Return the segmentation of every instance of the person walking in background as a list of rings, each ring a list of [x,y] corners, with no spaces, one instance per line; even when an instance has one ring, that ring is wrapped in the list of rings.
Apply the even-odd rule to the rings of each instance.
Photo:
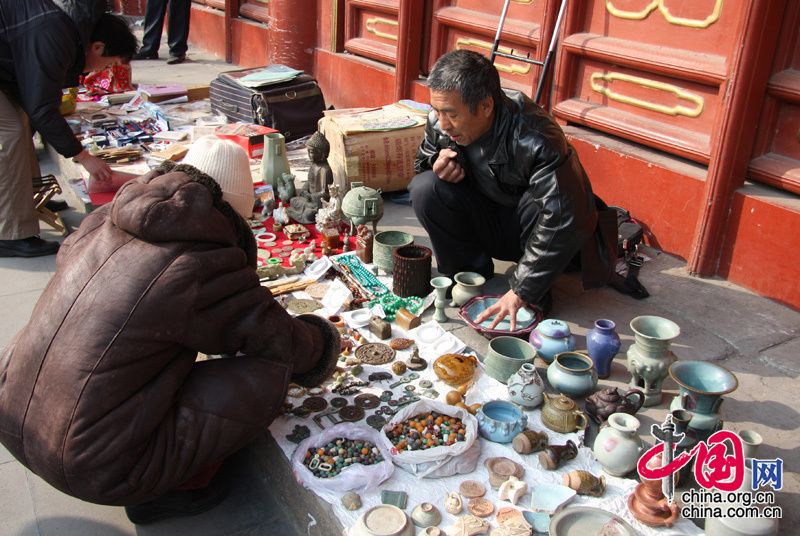
[[[166,64],[177,64],[185,61],[188,48],[188,41],[190,20],[191,0],[147,0],[144,24],[144,34],[140,50],[133,58],[137,60],[159,59],[158,52],[160,45],[165,14],[168,6],[169,10],[167,20],[167,30],[169,54]]]
[[[59,110],[63,88],[78,85],[79,74],[128,62],[136,51],[137,41],[124,19],[105,12],[106,0],[0,0],[0,140],[0,257],[32,257],[55,254],[58,249],[58,242],[39,239],[39,224],[33,201],[33,177],[41,175],[32,140],[32,130],[38,131],[44,140],[63,156],[77,160],[95,180],[106,181],[112,179],[112,171],[106,163],[83,148]]]

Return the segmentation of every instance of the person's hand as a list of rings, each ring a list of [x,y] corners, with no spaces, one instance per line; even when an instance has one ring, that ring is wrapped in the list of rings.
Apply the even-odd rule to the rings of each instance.
[[[99,158],[91,154],[87,151],[83,149],[75,158],[89,173],[92,179],[102,182],[110,182],[113,176],[113,172],[108,164]]]
[[[446,182],[457,183],[464,179],[465,175],[464,169],[460,166],[456,160],[458,153],[452,149],[446,148],[440,151],[438,156],[432,167],[433,172],[442,180]]]
[[[493,329],[507,316],[509,316],[510,327],[510,331],[515,331],[516,327],[516,315],[518,310],[525,306],[525,302],[511,290],[506,293],[494,304],[482,312],[476,319],[476,323],[480,324],[489,317],[496,316],[487,329]]]

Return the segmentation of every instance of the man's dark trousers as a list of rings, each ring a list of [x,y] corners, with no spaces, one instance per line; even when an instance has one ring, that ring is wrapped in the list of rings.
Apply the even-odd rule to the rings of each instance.
[[[185,55],[188,49],[188,43],[191,4],[191,0],[147,0],[144,27],[144,35],[140,53],[157,54],[160,45],[165,13],[169,6],[167,29],[169,52],[171,56],[178,56]]]
[[[492,258],[515,262],[521,258],[524,246],[538,219],[539,207],[527,193],[522,195],[516,207],[506,207],[493,202],[473,187],[467,178],[458,183],[448,183],[438,178],[433,171],[429,170],[415,176],[408,187],[416,216],[430,237],[440,273],[451,276],[460,271],[475,271],[489,278],[494,274]]]

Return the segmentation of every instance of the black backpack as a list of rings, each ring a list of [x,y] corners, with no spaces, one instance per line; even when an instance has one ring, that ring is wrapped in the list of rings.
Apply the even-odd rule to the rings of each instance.
[[[630,216],[630,212],[623,208],[615,206],[608,207],[617,211],[618,243],[618,257],[620,261],[609,282],[609,286],[636,299],[643,299],[649,296],[648,292],[638,279],[639,270],[644,262],[644,258],[637,254],[637,250],[642,241],[644,232],[642,226]]]

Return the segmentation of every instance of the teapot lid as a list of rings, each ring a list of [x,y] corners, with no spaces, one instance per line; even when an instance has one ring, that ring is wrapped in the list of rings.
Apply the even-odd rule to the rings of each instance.
[[[562,394],[552,401],[553,406],[557,409],[563,411],[568,411],[573,410],[577,406],[575,402],[570,398]]]
[[[536,330],[541,334],[548,337],[559,338],[569,337],[571,333],[570,329],[567,323],[561,320],[555,319],[544,319],[537,325]]]

